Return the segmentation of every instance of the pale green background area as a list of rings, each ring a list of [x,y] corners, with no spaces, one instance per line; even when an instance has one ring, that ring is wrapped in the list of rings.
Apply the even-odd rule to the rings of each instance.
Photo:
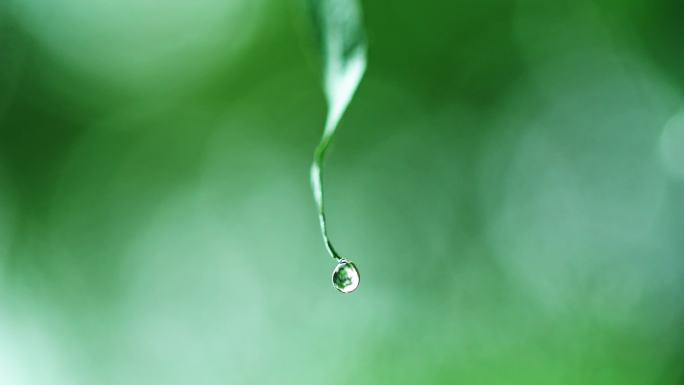
[[[369,43],[369,69],[339,129],[326,172],[327,206],[331,234],[339,251],[357,262],[363,281],[355,294],[340,295],[329,284],[334,262],[324,253],[308,181],[308,168],[325,116],[319,68],[304,2],[266,0],[200,1],[6,0],[0,4],[0,385],[267,384],[681,384],[684,377],[684,131],[683,8],[675,1],[500,1],[363,3]]]

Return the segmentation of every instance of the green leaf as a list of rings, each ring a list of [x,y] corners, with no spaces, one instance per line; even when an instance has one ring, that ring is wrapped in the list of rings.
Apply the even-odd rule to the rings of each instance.
[[[333,258],[338,260],[342,259],[334,249],[327,233],[323,195],[323,172],[325,156],[330,143],[340,120],[351,100],[363,76],[366,66],[366,45],[359,2],[355,0],[311,0],[310,3],[313,11],[314,23],[317,28],[321,52],[323,56],[324,70],[323,86],[328,106],[327,115],[321,140],[314,152],[314,159],[311,169],[311,182],[318,211],[322,235],[328,251]]]

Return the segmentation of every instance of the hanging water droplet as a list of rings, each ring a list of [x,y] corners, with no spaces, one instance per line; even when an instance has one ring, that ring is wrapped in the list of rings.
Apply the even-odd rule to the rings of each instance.
[[[357,289],[360,281],[360,276],[358,270],[353,262],[342,259],[334,269],[332,277],[333,286],[339,291],[343,293],[350,293]]]

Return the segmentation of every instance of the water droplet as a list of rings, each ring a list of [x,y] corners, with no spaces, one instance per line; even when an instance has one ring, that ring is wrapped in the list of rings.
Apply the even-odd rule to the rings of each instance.
[[[338,263],[333,272],[332,278],[333,286],[339,291],[343,293],[350,293],[357,289],[360,281],[360,275],[354,263],[343,259]]]

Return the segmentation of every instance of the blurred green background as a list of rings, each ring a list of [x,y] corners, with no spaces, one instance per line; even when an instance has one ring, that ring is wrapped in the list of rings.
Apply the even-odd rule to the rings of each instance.
[[[333,261],[324,253],[308,181],[309,162],[322,129],[325,110],[318,59],[304,0],[268,0],[3,0],[0,4],[0,385],[236,384],[342,385],[347,384],[684,384],[684,146],[684,5],[678,0],[479,1],[363,2],[369,49],[369,69],[340,126],[326,174],[328,220],[338,250],[358,263],[363,280],[357,293],[342,296],[329,285]]]

